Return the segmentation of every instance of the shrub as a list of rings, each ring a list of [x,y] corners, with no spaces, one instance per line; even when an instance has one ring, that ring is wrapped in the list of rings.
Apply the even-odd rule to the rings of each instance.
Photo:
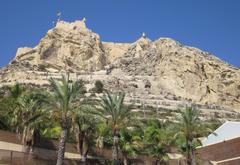
[[[97,93],[102,93],[104,88],[104,87],[103,83],[99,80],[98,79],[95,83],[94,91]]]

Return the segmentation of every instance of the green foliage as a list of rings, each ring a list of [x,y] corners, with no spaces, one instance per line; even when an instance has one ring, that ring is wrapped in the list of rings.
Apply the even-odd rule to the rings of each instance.
[[[44,129],[43,128],[42,134],[44,137],[52,139],[58,139],[59,136],[61,131],[61,127],[56,125],[57,126],[53,126],[47,127]]]
[[[176,136],[181,136],[185,138],[185,139],[192,140],[196,138],[201,137],[208,134],[212,132],[212,130],[205,124],[200,120],[199,115],[199,110],[191,108],[186,108],[185,110],[181,111],[181,115],[179,119],[179,123],[176,126],[176,127],[178,131],[176,134]]]
[[[215,130],[223,124],[221,121],[217,120],[211,120],[209,121],[208,121],[202,124],[206,125],[205,126],[205,127],[210,129],[212,133],[213,130]]]
[[[98,113],[97,113],[98,115],[106,120],[113,130],[119,130],[123,127],[125,127],[130,120],[131,116],[131,113],[132,105],[125,105],[124,102],[125,94],[123,93],[117,93],[111,94],[108,92],[106,92],[101,99],[100,106]]]
[[[79,107],[75,109],[74,108],[74,113],[72,118],[73,132],[79,133],[80,132],[81,132],[89,136],[91,136],[93,131],[94,132],[95,132],[97,128],[96,129],[97,122],[98,124],[98,119],[95,117],[90,113],[87,111],[91,111],[92,107],[93,108],[95,107],[87,104],[85,104],[89,102],[85,100],[82,100]]]
[[[97,126],[98,135],[104,137],[110,134],[110,129],[106,123],[104,122],[100,122]]]
[[[35,140],[34,139],[35,135],[34,137],[35,132],[40,132],[38,131],[42,129],[44,119],[47,114],[44,110],[45,109],[41,109],[41,102],[40,104],[39,100],[35,99],[34,98],[32,94],[26,93],[17,100],[18,104],[18,106],[13,113],[14,117],[12,119],[13,123],[15,124],[18,129],[19,127],[22,134],[23,135],[22,140],[23,145],[26,145],[28,141],[32,141],[31,145],[34,145]]]
[[[19,97],[21,97],[25,91],[25,90],[20,84],[16,84],[13,86],[6,86],[1,88],[1,92],[0,107],[0,129],[8,129],[12,131],[15,131],[16,129],[16,125],[13,125],[13,121],[15,117],[14,113],[15,111],[18,107],[19,106],[18,101]]]
[[[94,92],[98,93],[102,93],[104,89],[104,87],[103,83],[99,80],[95,81],[95,82],[94,86],[95,84],[94,88]]]
[[[182,151],[185,151],[187,159],[187,164],[191,164],[195,165],[196,164],[196,160],[195,149],[199,144],[200,146],[200,140],[199,142],[198,138],[208,134],[212,132],[212,130],[205,124],[203,124],[199,117],[199,110],[194,109],[190,107],[183,110],[181,111],[181,115],[179,119],[179,123],[176,125],[177,131],[177,132],[175,135],[175,137],[184,139],[183,143],[181,146]]]
[[[156,119],[153,119],[148,122],[146,127],[145,130],[143,139],[144,143],[145,153],[156,158],[157,158],[158,161],[163,162],[167,161],[169,158],[167,154],[170,150],[170,147],[173,139],[172,138],[171,131],[169,131],[167,127],[167,123],[162,122]]]
[[[0,129],[8,129],[12,131],[15,129],[13,127],[12,129],[11,121],[12,117],[12,113],[15,108],[16,110],[17,104],[16,99],[9,97],[7,97],[0,100]]]
[[[40,103],[38,100],[34,99],[34,97],[30,94],[25,94],[19,98],[17,102],[18,106],[14,113],[17,119],[16,118],[17,125],[21,125],[31,127],[33,127],[40,122],[42,121],[38,119],[44,114],[44,112],[41,108]]]
[[[110,127],[104,122],[99,122],[97,125],[97,133],[96,146],[101,149],[105,147],[103,146],[112,146],[113,142],[112,136],[113,138],[113,133]]]
[[[51,78],[49,81],[53,91],[48,94],[46,102],[49,104],[52,112],[52,117],[58,121],[63,128],[70,128],[71,126],[71,120],[73,113],[73,109],[76,108],[77,104],[75,104],[78,98],[80,91],[83,91],[83,84],[78,82],[71,82],[68,75],[67,77],[63,75],[60,81],[55,80]]]
[[[124,104],[125,93],[120,92],[116,93],[104,92],[99,101],[94,95],[87,97],[85,96],[86,90],[83,81],[72,82],[67,76],[62,76],[61,81],[50,79],[51,91],[45,93],[41,90],[31,89],[25,88],[18,84],[12,87],[5,87],[0,89],[0,129],[4,129],[13,131],[17,131],[27,135],[33,130],[39,130],[44,137],[51,138],[58,138],[63,127],[71,131],[68,137],[69,141],[80,143],[79,139],[84,139],[84,147],[80,150],[85,150],[92,146],[95,141],[97,149],[116,145],[120,148],[125,158],[129,156],[146,155],[156,158],[159,162],[165,162],[169,159],[168,154],[171,148],[175,146],[179,147],[189,160],[190,153],[194,154],[195,148],[200,145],[198,138],[206,135],[216,129],[222,123],[214,120],[205,123],[202,122],[199,117],[199,111],[191,108],[188,108],[182,111],[180,116],[177,120],[177,123],[163,122],[156,119],[146,119],[141,122],[138,120],[134,120],[134,116],[131,112],[133,106]],[[97,94],[103,92],[103,84],[99,81],[95,81],[95,88]],[[165,118],[168,114],[160,113],[161,117]],[[118,137],[120,142],[114,142],[114,138]],[[156,113],[147,115],[154,117]],[[146,107],[153,111],[153,107]],[[170,110],[165,113],[171,113]]]
[[[11,88],[10,89],[11,95],[13,98],[17,98],[23,93],[24,89],[24,88],[19,85],[21,84],[17,84],[15,85]]]
[[[5,93],[5,90],[2,86],[0,89],[0,99],[2,99],[3,98]]]
[[[37,94],[34,89],[28,89],[23,87],[19,84],[16,84],[16,85],[8,87],[4,87],[4,95],[5,96],[0,99],[0,120],[1,118],[0,127],[2,129],[6,129],[17,132],[22,134],[22,144],[24,145],[28,144],[32,146],[34,145],[35,141],[34,134],[38,132],[44,128],[43,124],[46,116],[47,116],[47,113],[42,108],[42,104],[40,100],[40,95],[37,95]],[[32,142],[30,143],[26,143],[30,141]]]
[[[106,91],[100,101],[98,110],[97,114],[106,121],[111,128],[113,133],[113,148],[112,157],[115,163],[119,163],[119,143],[120,139],[119,138],[120,136],[119,131],[123,128],[129,123],[131,115],[132,106],[126,105],[124,103],[125,94],[123,93],[116,93],[110,94],[110,93]]]
[[[81,98],[78,96],[82,95],[81,90],[82,92],[83,84],[78,82],[77,81],[73,82],[69,79],[69,75],[66,76],[62,75],[62,77],[60,81],[52,79],[52,77],[49,81],[52,88],[52,92],[51,92],[47,95],[47,99],[46,101],[51,109],[51,117],[57,121],[60,125],[62,129],[61,134],[58,152],[57,160],[57,164],[63,164],[65,149],[65,145],[66,141],[68,138],[68,132],[72,125],[72,121],[74,114],[74,109],[76,109],[78,105],[77,103]]]
[[[139,129],[134,129],[122,128],[120,132],[120,147],[124,155],[136,156],[136,155],[140,153],[140,149],[142,148],[142,138],[140,133],[139,135]]]

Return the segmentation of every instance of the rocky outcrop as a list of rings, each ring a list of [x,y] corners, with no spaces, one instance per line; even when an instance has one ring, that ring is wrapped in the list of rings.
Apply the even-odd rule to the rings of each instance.
[[[176,105],[196,104],[208,107],[222,107],[218,109],[227,109],[240,110],[240,69],[232,66],[222,61],[213,55],[195,48],[185,46],[174,40],[169,38],[162,38],[152,41],[144,35],[133,43],[122,43],[102,42],[99,36],[86,27],[85,21],[78,21],[70,23],[59,21],[53,29],[49,30],[46,35],[35,48],[19,48],[17,52],[16,57],[7,67],[1,69],[0,73],[1,77],[1,84],[12,84],[17,81],[23,83],[30,83],[40,85],[48,84],[47,78],[60,76],[63,71],[72,73],[71,79],[84,79],[86,83],[90,86],[98,79],[102,80],[106,84],[107,88],[114,90],[124,90],[127,94],[129,98],[137,96],[140,101],[148,100],[148,103],[155,105],[157,98],[162,97],[165,99],[170,100],[169,104]],[[145,96],[153,96],[146,100]]]
[[[98,35],[87,28],[84,21],[78,21],[71,23],[61,21],[56,24],[56,27],[48,31],[45,37],[40,41],[39,45],[34,48],[19,48],[15,60],[20,63],[28,63],[29,65],[38,67],[40,70],[49,69],[66,70],[70,72],[75,72],[81,70],[88,70],[93,71],[102,69],[105,65],[105,53],[99,35]]]
[[[157,94],[163,89],[173,94],[190,100],[194,102],[200,102],[204,104],[216,104],[233,106],[238,109],[240,108],[240,91],[239,87],[240,81],[240,70],[222,61],[216,57],[206,52],[204,52],[198,49],[182,45],[176,41],[169,38],[161,38],[153,42],[146,38],[142,38],[133,43],[124,56],[120,58],[116,66],[122,69],[127,75],[139,75],[152,76],[156,77],[155,83],[157,82],[156,86],[151,92]]]
[[[103,42],[103,46],[106,54],[107,54],[107,59],[109,64],[113,63],[113,62],[119,58],[123,57],[124,55],[127,51],[131,45],[132,44],[126,43],[119,43],[107,42]]]

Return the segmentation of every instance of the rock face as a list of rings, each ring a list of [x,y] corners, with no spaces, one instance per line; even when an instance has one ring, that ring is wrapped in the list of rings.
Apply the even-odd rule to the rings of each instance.
[[[29,63],[30,65],[34,65],[39,66],[46,69],[50,68],[59,69],[64,69],[69,71],[74,72],[87,69],[93,71],[103,69],[106,61],[102,43],[101,43],[99,35],[90,31],[86,26],[84,21],[77,21],[72,23],[68,23],[61,21],[57,23],[55,28],[48,31],[46,35],[40,42],[38,46],[32,49],[30,48],[19,48],[16,57],[16,61],[25,62]]]
[[[153,42],[148,39],[142,38],[132,45],[120,61],[120,68],[121,68],[130,75],[139,75],[156,76],[158,89],[163,89],[177,96],[189,99],[195,102],[208,103],[213,104],[215,103],[223,105],[230,105],[240,109],[240,70],[229,65],[212,55],[195,48],[184,46],[174,40],[167,38],[162,38]],[[159,92],[157,89],[151,92]]]
[[[35,48],[19,48],[17,52],[16,57],[7,67],[1,69],[0,73],[2,85],[11,84],[16,82],[37,84],[42,85],[47,83],[47,78],[61,75],[61,73],[66,71],[72,73],[72,79],[84,79],[91,84],[97,79],[103,80],[109,89],[116,90],[120,89],[126,91],[129,97],[136,98],[139,100],[149,100],[149,104],[154,104],[159,101],[162,96],[166,99],[176,101],[168,104],[174,104],[179,101],[193,104],[225,107],[225,109],[240,110],[240,69],[232,66],[222,61],[213,55],[195,48],[185,46],[174,40],[169,38],[161,38],[153,42],[144,35],[134,43],[120,43],[102,42],[98,34],[93,32],[87,28],[84,21],[78,21],[71,23],[61,21],[57,23],[56,27],[48,31],[46,35]]]

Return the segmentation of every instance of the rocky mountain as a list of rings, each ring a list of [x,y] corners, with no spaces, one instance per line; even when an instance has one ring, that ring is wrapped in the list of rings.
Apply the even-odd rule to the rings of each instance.
[[[87,28],[84,20],[70,23],[62,21],[59,21],[54,28],[49,30],[45,36],[35,48],[18,48],[15,59],[7,66],[0,70],[1,85],[8,85],[17,82],[35,85],[44,85],[48,83],[47,79],[50,77],[58,78],[63,72],[69,72],[72,79],[83,79],[90,90],[95,80],[101,80],[105,83],[107,88],[114,90],[123,90],[127,93],[128,101],[134,100],[140,104],[170,109],[175,109],[183,107],[190,104],[196,105],[201,109],[211,109],[214,111],[206,111],[206,113],[224,111],[233,113],[240,110],[240,69],[228,64],[211,54],[192,47],[186,46],[170,38],[162,38],[152,41],[144,35],[133,43],[122,43],[102,42],[99,35]]]

